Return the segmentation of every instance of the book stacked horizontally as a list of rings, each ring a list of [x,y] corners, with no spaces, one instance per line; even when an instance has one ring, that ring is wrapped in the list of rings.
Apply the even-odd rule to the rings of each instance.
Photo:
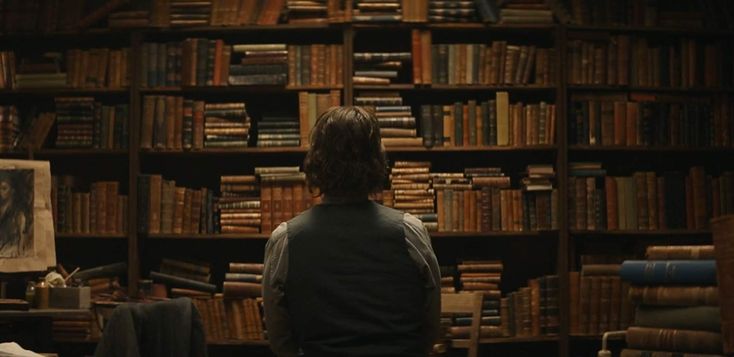
[[[194,2],[185,0],[170,0],[170,26],[175,27],[208,26],[212,13],[212,1],[198,1]]]
[[[205,103],[204,108],[204,147],[248,147],[249,133],[251,125],[251,120],[247,112],[245,103]]]
[[[500,305],[501,292],[499,287],[501,280],[501,276],[503,269],[503,264],[501,261],[489,260],[466,260],[457,265],[460,283],[459,293],[466,292],[480,293],[484,295],[480,327],[480,338],[498,337],[502,336],[501,328]],[[456,316],[453,321],[453,325],[449,330],[450,337],[454,339],[466,338],[469,336],[470,326],[473,319],[469,316]]]
[[[230,85],[286,85],[288,77],[288,49],[286,44],[237,44],[232,47],[233,56],[236,64],[231,64],[229,68],[229,76],[228,81]]]
[[[301,136],[299,118],[294,116],[280,115],[263,115],[262,119],[257,124],[258,128],[257,135],[257,147],[297,147],[301,145]]]
[[[549,24],[553,23],[553,13],[544,0],[512,0],[504,2],[500,11],[500,19],[499,23],[504,24]]]
[[[328,23],[327,0],[309,0],[305,1],[301,0],[297,1],[292,0],[290,1],[286,1],[284,13],[288,23],[299,24],[315,24]]]
[[[108,17],[107,21],[109,29],[134,28],[141,28],[149,26],[150,16],[150,12],[145,10],[131,10],[129,11],[118,11],[111,13]]]
[[[309,146],[309,135],[317,120],[321,115],[330,108],[341,105],[341,90],[330,90],[328,93],[299,92],[299,121],[300,143],[303,148]]]
[[[256,176],[252,175],[229,175],[220,177],[220,190],[221,196],[218,202],[219,231],[222,233],[256,233],[260,232],[261,221],[260,198],[259,187]]]
[[[421,220],[429,231],[434,231],[438,230],[435,206],[435,197],[434,192],[431,186],[430,162],[412,161],[396,161],[391,169],[389,177],[390,183],[390,187],[391,207],[414,215]]]
[[[185,296],[189,297],[208,296],[216,292],[216,285],[210,283],[211,279],[211,269],[208,264],[167,258],[163,258],[159,267],[159,271],[150,271],[150,277],[153,281],[165,284],[168,289],[171,297],[180,297]]]
[[[441,287],[441,293],[457,293],[456,284],[457,268],[453,265],[440,265]]]
[[[354,6],[352,20],[356,22],[398,22],[403,19],[401,1],[399,0],[380,0],[376,1],[368,0],[356,0]]]
[[[118,298],[125,295],[123,291],[127,290],[121,287],[119,283],[127,273],[127,263],[123,262],[119,262],[106,265],[98,266],[82,270],[73,275],[73,280],[78,282],[82,285],[90,287],[91,295],[92,300],[108,300],[111,298]]]
[[[411,60],[411,52],[357,52],[353,55],[355,68],[352,82],[356,85],[389,85],[399,78],[405,63]]]
[[[24,58],[18,61],[17,72],[14,77],[14,88],[62,88],[68,86],[67,77],[67,73],[61,70],[61,64],[63,61],[63,54],[55,52],[47,52],[42,57],[36,58]],[[12,70],[7,72],[13,73]]]
[[[618,260],[609,260],[596,256],[582,256],[582,263],[581,272],[569,272],[569,291],[571,304],[570,321],[570,330],[571,334],[590,335],[599,335],[607,331],[614,331],[627,328],[631,323],[633,316],[633,309],[629,295],[630,286],[628,282],[623,282],[619,277],[620,264]]]
[[[716,268],[713,246],[651,246],[647,248],[645,261],[628,260],[624,262],[620,270],[620,277],[633,285],[629,293],[637,307],[634,323],[627,330],[626,341],[628,349],[622,351],[621,357],[647,356],[658,351],[676,354],[701,354],[722,355],[723,341],[721,333],[721,315],[719,307]]]
[[[557,335],[559,331],[559,288],[557,275],[550,275],[528,280],[527,287],[522,287],[517,291],[509,293],[506,298],[502,298],[500,310],[502,318],[502,335],[508,337],[524,337],[550,335]]]
[[[434,0],[428,0],[428,22],[449,22],[453,23],[470,22],[478,22],[479,18],[477,10],[477,6],[483,6],[479,3],[491,3],[494,1],[456,1]]]
[[[20,118],[17,111],[17,107],[13,105],[9,106],[0,106],[0,151],[10,151],[17,147],[19,138],[20,137],[21,127]]]
[[[361,106],[373,111],[379,122],[382,142],[386,147],[399,146],[421,146],[423,142],[423,138],[417,137],[416,119],[412,114],[410,106],[404,104],[403,99],[398,92],[373,92],[369,93],[361,93],[354,98],[354,105]]]

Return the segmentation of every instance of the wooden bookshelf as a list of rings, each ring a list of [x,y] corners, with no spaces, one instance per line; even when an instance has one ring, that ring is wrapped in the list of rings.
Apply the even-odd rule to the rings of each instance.
[[[397,157],[431,161],[438,169],[469,165],[501,166],[520,167],[537,163],[554,164],[558,198],[558,230],[533,232],[435,232],[430,235],[442,244],[456,247],[460,253],[474,253],[472,244],[481,241],[500,249],[511,243],[523,246],[528,255],[501,257],[520,266],[532,260],[530,255],[552,255],[553,265],[543,269],[543,274],[558,274],[560,287],[560,333],[555,336],[518,337],[483,339],[481,343],[514,346],[539,345],[551,356],[582,355],[570,352],[577,342],[597,341],[599,336],[569,334],[569,314],[568,277],[579,246],[611,241],[710,239],[709,230],[607,231],[574,230],[569,228],[568,195],[569,164],[577,155],[587,161],[625,160],[642,156],[632,164],[637,170],[656,169],[658,162],[675,163],[682,154],[688,161],[715,161],[716,169],[732,170],[734,148],[713,148],[570,145],[568,128],[571,96],[578,94],[598,95],[631,93],[708,96],[734,93],[734,87],[655,87],[570,84],[566,70],[568,44],[574,39],[596,39],[613,34],[661,38],[734,39],[734,31],[724,30],[647,27],[585,26],[559,24],[491,25],[480,23],[333,23],[329,24],[284,24],[264,26],[110,29],[42,34],[3,34],[9,49],[35,40],[56,41],[65,48],[94,47],[77,41],[104,41],[111,39],[131,48],[132,57],[137,59],[144,42],[180,41],[190,37],[225,39],[228,43],[269,42],[300,44],[324,43],[313,39],[323,35],[333,36],[326,42],[344,45],[342,85],[333,86],[288,86],[284,85],[149,87],[143,85],[139,70],[131,70],[131,87],[115,89],[93,88],[36,88],[0,90],[0,96],[7,104],[27,99],[46,99],[58,96],[86,96],[130,104],[129,149],[68,149],[46,148],[32,151],[0,152],[2,158],[32,158],[52,161],[52,172],[96,177],[121,166],[126,173],[114,179],[121,182],[120,192],[128,194],[128,234],[120,235],[58,233],[57,238],[69,245],[98,240],[127,241],[129,292],[137,292],[138,281],[147,274],[151,262],[168,250],[183,256],[193,256],[199,252],[190,250],[189,244],[216,252],[224,243],[243,247],[243,256],[262,258],[262,243],[270,237],[268,232],[249,234],[145,234],[136,232],[139,218],[137,178],[142,174],[161,174],[167,179],[183,180],[186,187],[215,187],[212,183],[220,173],[251,173],[251,168],[264,162],[300,164],[307,149],[302,147],[211,148],[191,151],[147,150],[139,146],[143,99],[147,95],[173,95],[193,99],[212,98],[217,101],[245,101],[249,108],[259,106],[255,97],[290,98],[286,106],[297,107],[297,91],[320,92],[340,90],[343,104],[352,104],[354,93],[395,92],[409,96],[414,115],[421,104],[447,104],[454,101],[485,100],[499,91],[510,92],[511,102],[541,99],[556,105],[556,143],[551,145],[519,146],[493,146],[387,147],[391,160]],[[436,43],[460,43],[502,40],[551,48],[557,52],[551,85],[456,85],[399,83],[387,85],[362,85],[352,83],[356,34],[407,34],[414,29],[426,30],[451,40]],[[267,346],[267,341],[209,341],[212,346]],[[555,251],[540,251],[535,245],[539,239],[554,245]],[[517,280],[536,278],[525,272],[507,270]],[[402,50],[411,51],[409,41],[395,37]],[[151,257],[147,256],[150,243],[163,247]],[[80,164],[89,158],[103,162],[92,167]],[[205,169],[188,167],[187,161],[207,164]],[[140,70],[142,63],[138,59],[133,67]],[[222,172],[208,172],[215,166]],[[206,240],[220,242],[208,246]],[[208,182],[197,186],[189,182]],[[491,251],[476,254],[492,255]]]

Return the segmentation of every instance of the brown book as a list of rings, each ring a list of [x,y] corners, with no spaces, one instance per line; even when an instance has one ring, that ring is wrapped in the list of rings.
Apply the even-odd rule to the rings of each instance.
[[[599,285],[600,293],[599,291],[600,301],[599,299],[598,329],[597,330],[600,334],[606,331],[609,331],[609,324],[611,308],[611,284],[612,284],[610,276],[601,276]]]
[[[618,195],[617,190],[616,180],[612,177],[606,176],[605,179],[606,208],[607,222],[607,230],[619,230],[618,219],[618,214],[617,199]]]
[[[422,74],[423,72],[422,65],[421,34],[422,31],[414,28],[411,32],[411,48],[413,64],[412,71],[414,84],[422,84]]]
[[[185,202],[186,188],[182,187],[175,187],[174,196],[173,226],[173,234],[180,234],[184,232],[184,220]]]
[[[148,232],[153,234],[160,233],[160,224],[161,202],[162,175],[151,175],[150,178],[149,206],[149,228]],[[100,219],[98,215],[98,231],[100,227],[100,220],[104,222],[104,219]],[[104,206],[99,201],[97,206]],[[102,195],[98,195],[98,199],[100,199]]]
[[[622,294],[621,296],[622,287],[621,278],[614,276],[610,278],[609,302],[608,317],[608,324],[607,331],[614,331],[620,329],[621,309],[621,304]]]
[[[688,228],[701,229],[705,229],[708,225],[708,218],[706,198],[706,175],[702,166],[695,166],[690,169],[690,171],[693,204],[694,220],[694,226]]]
[[[580,279],[579,316],[579,327],[580,333],[590,333],[589,325],[590,321],[591,301],[591,277],[583,277],[583,275]]]
[[[541,320],[540,322],[541,314],[541,297],[540,284],[538,279],[532,279],[528,281],[528,286],[530,289],[530,307],[531,329],[531,336],[539,336],[541,332]]]
[[[719,298],[718,287],[707,287],[689,286],[685,287],[671,286],[656,286],[654,287],[631,287],[629,294],[630,300],[636,304],[655,305],[680,306],[692,306],[697,305],[718,306]]]
[[[261,233],[269,234],[275,228],[273,224],[272,197],[272,192],[274,184],[273,182],[261,182],[260,186],[261,202]]]
[[[245,282],[240,282],[225,281],[223,284],[223,294],[225,298],[240,298],[257,297],[262,296],[262,286],[261,284]]]
[[[481,325],[480,328],[480,338],[485,338],[502,337],[502,331],[499,326],[493,326]],[[471,326],[451,326],[448,330],[449,335],[453,338],[458,339],[464,338],[468,338],[471,330]]]
[[[632,349],[623,349],[620,354],[620,357],[660,357],[725,357],[722,355],[718,355],[695,353],[666,352],[664,351],[652,351]]]
[[[263,263],[243,263],[233,262],[229,264],[229,272],[234,273],[242,273],[263,274]]]
[[[712,226],[713,240],[715,248],[714,252],[716,260],[719,297],[720,301],[725,302],[721,304],[721,329],[724,343],[723,352],[727,354],[734,354],[734,307],[731,302],[734,300],[734,215],[728,215],[712,220]]]
[[[601,312],[602,292],[601,288],[603,276],[592,276],[590,279],[590,289],[589,302],[588,333],[593,334],[599,334],[600,320]]]
[[[192,233],[192,217],[193,205],[193,189],[185,188],[184,199],[184,206],[182,222],[183,226],[183,233],[188,234]]]
[[[459,272],[502,272],[503,268],[502,263],[486,263],[470,264],[464,263],[462,264],[458,264],[457,268]]]
[[[722,350],[722,335],[718,333],[703,331],[682,330],[638,327],[631,327],[627,329],[626,341],[628,347],[634,349],[672,351],[721,354]]]

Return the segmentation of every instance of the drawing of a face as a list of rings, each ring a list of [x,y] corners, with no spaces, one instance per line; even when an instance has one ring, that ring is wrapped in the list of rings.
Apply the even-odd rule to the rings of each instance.
[[[0,180],[0,203],[6,203],[9,199],[10,201],[12,188],[7,180]]]

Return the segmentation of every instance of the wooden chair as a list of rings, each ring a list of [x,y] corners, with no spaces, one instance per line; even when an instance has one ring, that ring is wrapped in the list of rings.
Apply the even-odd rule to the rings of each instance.
[[[472,321],[469,339],[457,340],[452,340],[452,347],[457,348],[464,348],[468,349],[468,357],[477,357],[480,337],[480,331],[481,315],[483,299],[483,295],[476,293],[449,293],[441,295],[441,312],[450,314],[459,313],[472,313]]]

